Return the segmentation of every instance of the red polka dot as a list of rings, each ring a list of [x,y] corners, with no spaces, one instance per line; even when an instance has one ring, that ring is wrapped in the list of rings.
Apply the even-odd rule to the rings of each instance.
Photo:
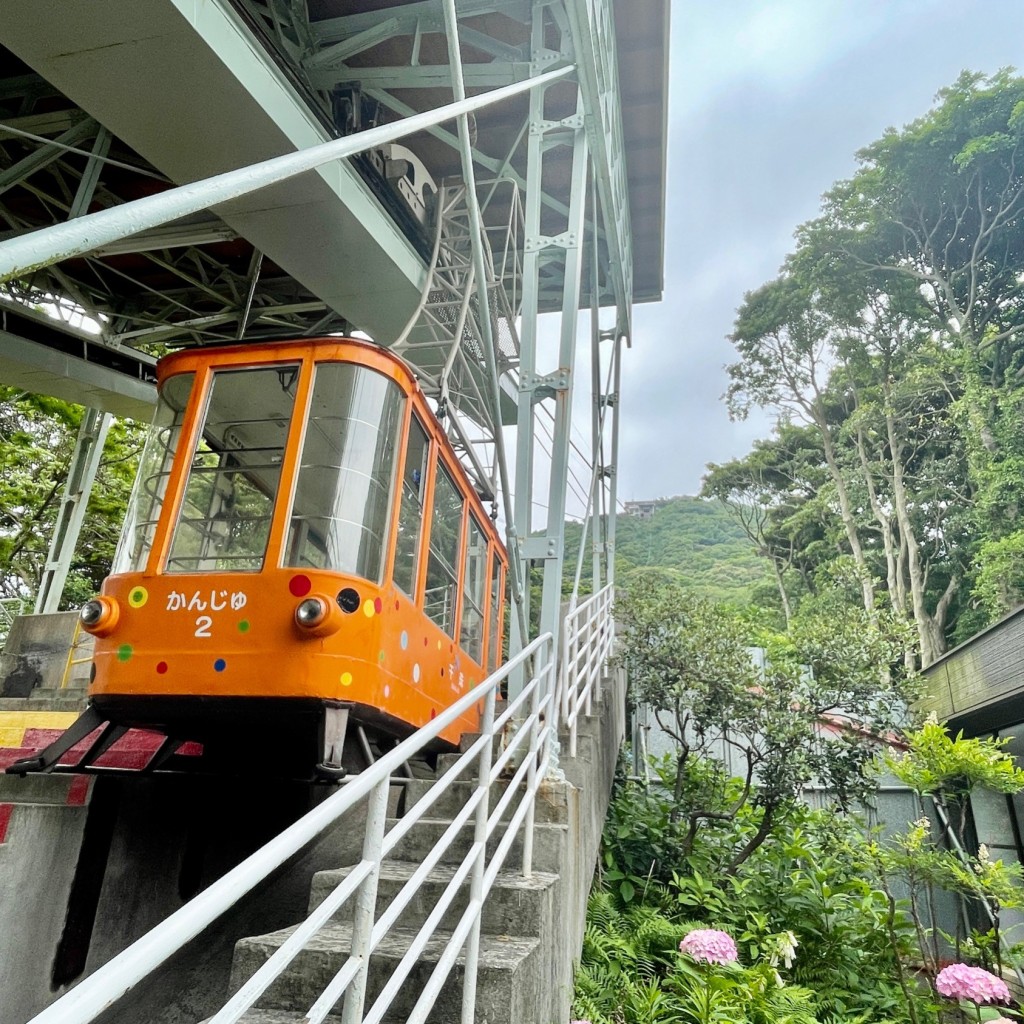
[[[381,615],[383,608],[383,603],[380,597],[374,598],[374,608],[376,613]]]
[[[313,587],[310,578],[305,575],[296,575],[289,580],[289,591],[293,596],[300,597],[307,595]]]
[[[166,662],[162,661],[156,665],[156,672],[159,674],[163,674],[167,672],[168,666]]]
[[[436,709],[431,709],[431,713],[430,716],[431,720],[432,720],[436,718]]]
[[[400,609],[400,602],[397,598],[395,601],[395,609],[396,611]]]
[[[429,642],[427,637],[424,637],[424,646],[428,646],[428,644]]]

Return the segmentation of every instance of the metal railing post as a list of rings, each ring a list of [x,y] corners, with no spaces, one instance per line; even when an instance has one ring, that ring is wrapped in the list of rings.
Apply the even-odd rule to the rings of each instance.
[[[563,721],[568,725],[571,712],[573,682],[575,677],[574,666],[577,652],[576,645],[576,635],[578,619],[578,610],[574,610],[565,620],[562,633],[562,664],[558,667],[561,681],[561,712]]]
[[[386,821],[391,776],[384,776],[372,789],[368,800],[362,859],[373,863],[373,867],[358,889],[354,909],[351,955],[362,959],[362,963],[352,982],[346,991],[341,1019],[343,1024],[360,1024],[363,1017],[380,870],[381,854]]]
[[[486,849],[489,813],[490,779],[493,757],[496,688],[492,688],[486,695],[481,733],[486,742],[480,754],[477,790],[482,790],[475,817],[474,842],[474,857],[470,887],[470,907],[477,907],[477,915],[472,925],[465,947],[465,962],[463,986],[462,1024],[474,1024],[479,956],[482,902],[484,898]]]
[[[552,656],[555,640],[552,636],[547,645],[546,656],[540,659],[542,666],[536,674],[538,684],[531,695],[530,713],[532,720],[528,753],[527,793],[533,795],[529,798],[523,837],[522,873],[525,878],[532,876],[532,863],[537,779],[542,741],[540,715],[544,697],[550,694],[549,708],[545,724],[545,730],[557,729],[557,711],[555,703],[555,685],[554,662]]]

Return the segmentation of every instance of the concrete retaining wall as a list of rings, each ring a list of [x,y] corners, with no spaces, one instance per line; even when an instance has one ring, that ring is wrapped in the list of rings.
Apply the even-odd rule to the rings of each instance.
[[[57,690],[64,684],[66,672],[68,686],[83,685],[87,680],[89,666],[86,660],[91,652],[92,638],[87,634],[77,634],[78,613],[73,611],[36,615],[23,615],[15,619],[0,658],[0,697],[28,697],[37,689]],[[75,645],[74,664],[69,667],[69,654]]]

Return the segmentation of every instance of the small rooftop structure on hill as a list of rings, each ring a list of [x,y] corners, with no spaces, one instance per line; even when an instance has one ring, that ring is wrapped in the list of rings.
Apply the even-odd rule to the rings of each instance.
[[[655,510],[668,504],[670,499],[660,498],[659,499],[635,501],[627,501],[623,504],[627,515],[635,516],[642,519],[648,519],[652,518]]]

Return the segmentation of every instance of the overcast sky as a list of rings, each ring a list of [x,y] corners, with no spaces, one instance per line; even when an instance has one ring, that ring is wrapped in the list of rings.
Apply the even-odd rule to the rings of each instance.
[[[891,126],[901,126],[926,112],[939,88],[951,83],[964,68],[988,73],[1007,65],[1024,68],[1024,0],[672,0],[672,16],[664,301],[634,308],[633,348],[624,354],[622,445],[619,463],[619,500],[697,493],[706,464],[744,455],[755,438],[769,434],[769,419],[731,424],[721,399],[733,351],[726,338],[743,295],[772,278],[791,247],[794,228],[816,214],[821,193],[856,169],[854,153]]]

